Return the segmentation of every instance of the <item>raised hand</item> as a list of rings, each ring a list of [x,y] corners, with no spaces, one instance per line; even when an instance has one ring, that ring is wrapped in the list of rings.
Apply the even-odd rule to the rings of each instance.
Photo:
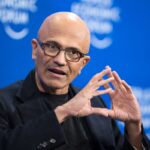
[[[139,105],[135,96],[130,86],[123,80],[122,81],[117,73],[118,72],[112,71],[114,72],[110,72],[108,76],[110,77],[114,77],[114,79],[112,83],[114,87],[114,91],[113,89],[109,94],[112,101],[112,109],[107,112],[109,117],[123,121],[125,124],[126,129],[128,134],[128,139],[131,144],[138,150],[144,149],[142,148],[142,144],[141,125],[141,114]],[[110,87],[109,84],[105,84],[105,88],[109,88]],[[108,68],[110,67],[105,67]]]
[[[101,115],[115,119],[117,119],[127,123],[128,122],[140,122],[141,120],[141,114],[139,106],[137,100],[132,91],[130,86],[123,80],[121,80],[119,76],[116,72],[112,72],[110,67],[106,67],[104,70],[97,74],[93,76],[93,77],[85,87],[74,97],[68,102],[62,106],[65,111],[67,112],[67,116],[86,116],[92,114],[97,114]],[[112,107],[111,109],[103,108],[96,108],[91,106],[91,99],[95,96],[101,95],[102,94],[109,94],[112,102]],[[104,90],[100,90],[98,89],[102,86],[106,87],[105,88]],[[114,89],[109,85],[110,81],[113,85]],[[103,78],[106,74],[108,77],[107,79],[103,79]]]
[[[91,114],[97,114],[101,115],[115,119],[121,120],[121,121],[125,122],[126,127],[128,135],[129,142],[139,150],[143,149],[142,148],[141,137],[142,139],[141,132],[141,114],[140,110],[139,105],[135,96],[132,91],[131,87],[123,80],[121,80],[118,74],[114,71],[112,72],[110,67],[106,67],[103,71],[95,75],[83,89],[74,97],[68,102],[60,107],[56,108],[55,112],[60,123],[64,121],[67,117],[73,116],[77,116],[79,117],[83,116],[87,116]],[[94,96],[100,95],[103,94],[109,94],[112,102],[112,107],[111,109],[103,108],[96,108],[91,106],[91,101]],[[102,86],[106,87],[103,91],[98,89]],[[103,78],[106,74],[109,78],[105,80]],[[111,82],[114,88],[112,90],[112,88],[109,83]]]
[[[95,114],[99,113],[105,116],[107,116],[107,113],[105,113],[105,109],[95,108],[91,106],[91,99],[95,96],[108,93],[113,89],[110,87],[109,87],[103,90],[99,90],[100,87],[105,85],[114,80],[114,77],[107,77],[109,78],[105,80],[102,78],[106,75],[110,74],[111,70],[110,68],[106,68],[101,72],[95,75],[83,89],[74,97],[67,103],[63,105],[64,108],[67,112],[69,116],[86,116],[91,114]]]
[[[108,116],[112,117],[110,118],[118,119],[125,122],[132,121],[132,122],[141,121],[141,114],[140,110],[139,105],[135,96],[132,91],[131,87],[123,80],[121,80],[118,74],[114,71],[109,73],[109,77],[114,77],[114,81],[112,83],[114,87],[114,90],[110,90],[112,91],[110,92],[109,93],[112,103],[112,109],[110,110],[108,110]],[[109,88],[110,86],[107,84],[105,84],[105,88]]]

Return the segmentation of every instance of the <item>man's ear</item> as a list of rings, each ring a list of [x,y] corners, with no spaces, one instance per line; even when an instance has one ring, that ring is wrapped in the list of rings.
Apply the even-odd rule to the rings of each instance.
[[[37,40],[36,39],[32,39],[32,59],[36,59],[37,53],[37,45],[38,47]]]
[[[82,66],[80,67],[79,74],[81,74],[81,71],[84,67],[90,60],[90,56],[84,56],[82,63]]]
[[[90,56],[84,56],[83,64],[83,68],[90,60]]]

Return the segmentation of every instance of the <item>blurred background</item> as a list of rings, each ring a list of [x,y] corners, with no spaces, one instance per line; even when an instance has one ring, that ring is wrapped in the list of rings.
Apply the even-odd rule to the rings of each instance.
[[[144,127],[147,135],[150,139],[150,57],[150,1],[148,0],[43,0],[0,0],[0,89],[18,80],[24,79],[30,70],[34,67],[34,63],[31,57],[32,48],[31,47],[31,39],[37,37],[37,32],[40,25],[45,17],[57,11],[71,11],[77,14],[82,18],[83,18],[89,27],[91,32],[91,41],[90,54],[91,60],[83,70],[80,76],[74,81],[74,85],[81,87],[85,86],[91,77],[96,73],[100,71],[107,65],[111,66],[111,68],[119,73],[122,79],[126,80],[132,87],[139,101],[141,108]],[[110,103],[108,96],[104,96],[105,101],[109,107]],[[121,123],[119,123],[121,130],[123,127]]]

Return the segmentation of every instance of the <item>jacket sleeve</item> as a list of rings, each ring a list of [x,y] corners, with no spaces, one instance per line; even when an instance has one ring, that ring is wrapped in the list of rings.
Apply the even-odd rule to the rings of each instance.
[[[130,143],[128,139],[127,131],[125,128],[124,133],[124,134],[123,136],[119,129],[115,121],[113,119],[112,122],[113,133],[115,141],[116,149],[119,150],[135,150],[135,148],[133,148],[133,147]],[[142,136],[142,141],[143,147],[146,148],[142,150],[150,150],[150,142],[145,133],[144,134],[144,129],[142,125],[142,134],[141,132]]]
[[[44,150],[48,149],[52,150],[54,149],[65,142],[64,139],[63,132],[62,134],[61,128],[53,111],[50,111],[44,114],[39,117],[29,121],[28,122],[24,124],[20,124],[14,128],[12,128],[11,122],[7,114],[4,106],[0,102],[0,150]]]

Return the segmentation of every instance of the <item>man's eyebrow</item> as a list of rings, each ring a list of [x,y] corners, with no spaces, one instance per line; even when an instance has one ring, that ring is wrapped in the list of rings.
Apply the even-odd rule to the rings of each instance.
[[[50,43],[54,44],[58,47],[62,48],[63,46],[58,42],[53,40],[49,40],[44,43]],[[79,48],[70,46],[65,48],[66,49],[73,49],[78,51],[81,52],[81,50]]]
[[[50,40],[49,40],[44,43],[50,43],[54,44],[59,47],[62,47],[61,44],[56,41]]]

